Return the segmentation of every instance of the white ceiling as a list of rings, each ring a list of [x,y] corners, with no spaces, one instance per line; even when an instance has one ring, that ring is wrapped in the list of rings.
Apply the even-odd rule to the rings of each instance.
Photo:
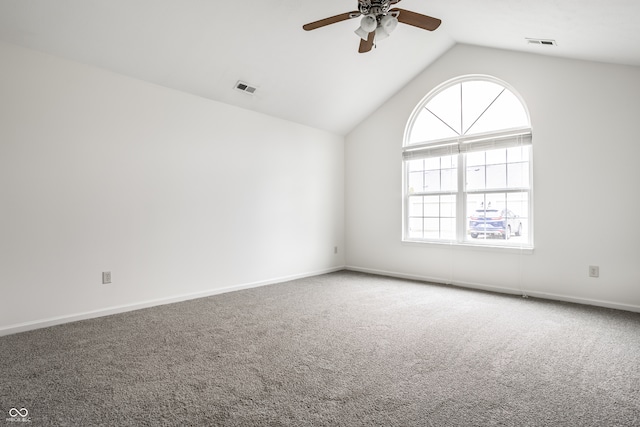
[[[401,24],[390,37],[366,54],[357,53],[359,40],[353,32],[359,25],[358,19],[338,23],[309,32],[301,30],[302,24],[357,9],[356,0],[156,0],[0,0],[0,40],[46,52],[168,87],[344,135],[457,42],[566,57],[640,66],[640,0],[403,0],[399,7],[439,18],[444,22],[434,33]],[[233,90],[236,80],[243,80],[259,88],[253,96]],[[556,39],[557,47],[526,44],[526,37]]]

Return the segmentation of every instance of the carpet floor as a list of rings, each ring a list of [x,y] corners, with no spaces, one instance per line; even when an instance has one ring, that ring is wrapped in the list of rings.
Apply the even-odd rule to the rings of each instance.
[[[574,304],[546,301],[344,271],[0,337],[0,424],[31,420],[31,425],[74,426],[486,426],[640,426],[640,314]]]

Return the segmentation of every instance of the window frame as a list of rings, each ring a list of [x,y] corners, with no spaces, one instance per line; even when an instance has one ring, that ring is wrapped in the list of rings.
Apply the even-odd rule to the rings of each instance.
[[[497,248],[501,250],[533,250],[534,244],[533,199],[533,165],[532,130],[529,112],[521,96],[507,83],[494,77],[485,75],[468,75],[449,80],[441,84],[428,93],[417,105],[410,116],[405,129],[402,148],[402,242],[414,244],[436,244],[457,245],[478,248]],[[518,127],[436,140],[410,144],[411,134],[417,117],[422,113],[427,104],[445,90],[458,84],[471,81],[487,81],[501,86],[515,96],[520,103],[526,115],[528,126]],[[468,197],[472,194],[505,194],[505,199],[509,193],[526,193],[527,213],[527,240],[513,243],[506,240],[497,240],[493,243],[472,240],[468,232],[470,216]],[[468,152],[486,152],[492,149],[518,147],[527,149],[528,177],[528,185],[510,189],[507,183],[505,188],[488,188],[468,190],[466,181]],[[422,238],[410,237],[409,224],[411,220],[411,199],[415,197],[444,194],[455,195],[455,238],[449,239],[424,237],[424,227]],[[413,160],[447,156],[457,156],[457,187],[454,191],[410,192],[409,161]],[[508,169],[509,160],[505,159],[505,164]],[[440,226],[439,235],[443,232]]]

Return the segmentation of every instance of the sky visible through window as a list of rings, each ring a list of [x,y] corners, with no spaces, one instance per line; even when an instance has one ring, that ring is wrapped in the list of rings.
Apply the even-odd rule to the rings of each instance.
[[[521,101],[509,90],[493,82],[480,80],[476,81],[461,82],[445,89],[430,100],[416,118],[411,130],[409,144],[413,144],[467,135],[471,135],[511,128],[525,127],[529,125],[527,114],[522,105]]]

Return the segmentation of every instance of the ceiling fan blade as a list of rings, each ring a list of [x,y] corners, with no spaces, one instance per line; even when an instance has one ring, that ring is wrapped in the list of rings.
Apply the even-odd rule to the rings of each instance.
[[[398,12],[399,14],[397,18],[399,22],[410,25],[430,31],[433,31],[439,27],[442,21],[439,19],[424,15],[414,12],[402,9],[396,8],[389,12]]]
[[[368,36],[367,40],[361,39],[360,38],[360,43],[358,52],[360,53],[364,53],[369,52],[372,48],[374,43],[375,31],[373,31],[368,34]]]
[[[339,22],[350,19],[355,18],[361,15],[360,11],[352,11],[354,12],[349,12],[337,15],[310,23],[303,25],[303,29],[307,31],[313,30],[318,28]]]

